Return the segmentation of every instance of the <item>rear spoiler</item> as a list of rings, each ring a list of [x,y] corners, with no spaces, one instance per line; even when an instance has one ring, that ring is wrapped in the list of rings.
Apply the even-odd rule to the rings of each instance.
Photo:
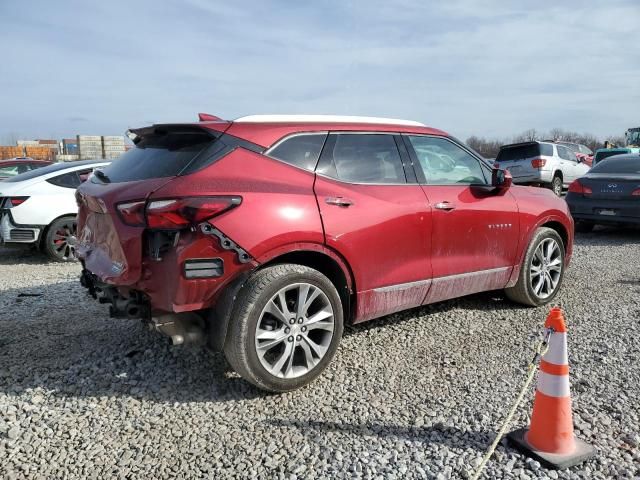
[[[201,125],[184,123],[178,124],[156,124],[151,126],[133,129],[129,129],[126,134],[131,141],[135,144],[139,143],[144,137],[159,135],[165,135],[169,133],[205,133],[213,138],[217,138],[227,130],[232,122],[223,122],[216,124]]]

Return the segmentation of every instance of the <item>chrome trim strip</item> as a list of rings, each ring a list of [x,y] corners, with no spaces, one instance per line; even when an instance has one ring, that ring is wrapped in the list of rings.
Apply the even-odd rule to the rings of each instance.
[[[374,288],[373,291],[377,293],[381,293],[393,291],[403,290],[433,283],[440,283],[448,281],[455,281],[460,279],[483,275],[495,274],[505,272],[513,268],[511,265],[506,267],[502,267],[465,273],[451,275],[421,280],[400,284],[396,284],[383,287]]]
[[[375,288],[373,290],[374,292],[379,293],[402,290],[406,290],[407,289],[429,284],[433,281],[429,279],[422,280],[400,284],[391,285],[383,287]]]
[[[485,275],[504,272],[509,270],[513,268],[512,266],[502,267],[491,269],[477,271],[465,273],[451,275],[433,278],[433,283],[438,283],[446,281],[454,281],[460,279],[472,277],[481,275]]]

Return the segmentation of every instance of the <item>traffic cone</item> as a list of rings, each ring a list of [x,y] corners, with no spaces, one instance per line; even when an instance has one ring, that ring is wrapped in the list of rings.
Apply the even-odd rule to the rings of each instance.
[[[558,469],[571,467],[595,455],[594,448],[574,436],[570,393],[569,388],[569,371],[567,351],[566,327],[563,313],[560,308],[553,308],[549,314],[544,327],[553,329],[549,339],[548,349],[541,359],[531,421],[530,429],[520,429],[510,433],[507,437],[515,446],[525,454],[540,461],[550,467]]]

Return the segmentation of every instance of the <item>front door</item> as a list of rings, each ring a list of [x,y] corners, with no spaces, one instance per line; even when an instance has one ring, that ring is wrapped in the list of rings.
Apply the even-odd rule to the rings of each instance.
[[[431,267],[429,259],[431,235],[429,208],[424,193],[413,176],[407,179],[404,157],[404,145],[390,133],[330,133],[319,161],[314,187],[324,228],[326,244],[344,257],[352,269],[358,296],[354,321],[362,321],[423,304],[430,283]]]
[[[414,165],[419,168],[418,175],[431,207],[432,242],[431,259],[433,282],[425,303],[430,303],[472,293],[505,287],[515,262],[519,236],[519,217],[515,199],[508,190],[498,193],[490,186],[490,170],[482,161],[460,145],[447,138],[432,136],[406,135],[405,139],[414,159]]]

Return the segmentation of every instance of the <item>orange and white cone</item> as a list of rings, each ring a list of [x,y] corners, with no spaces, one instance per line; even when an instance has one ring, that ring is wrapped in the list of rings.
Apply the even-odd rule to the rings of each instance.
[[[553,308],[546,319],[545,328],[552,330],[549,340],[548,349],[541,359],[530,427],[513,432],[508,435],[509,440],[521,451],[553,468],[567,468],[592,457],[595,453],[595,449],[574,436],[569,381],[569,370],[567,348],[567,332],[564,316],[561,309]]]

